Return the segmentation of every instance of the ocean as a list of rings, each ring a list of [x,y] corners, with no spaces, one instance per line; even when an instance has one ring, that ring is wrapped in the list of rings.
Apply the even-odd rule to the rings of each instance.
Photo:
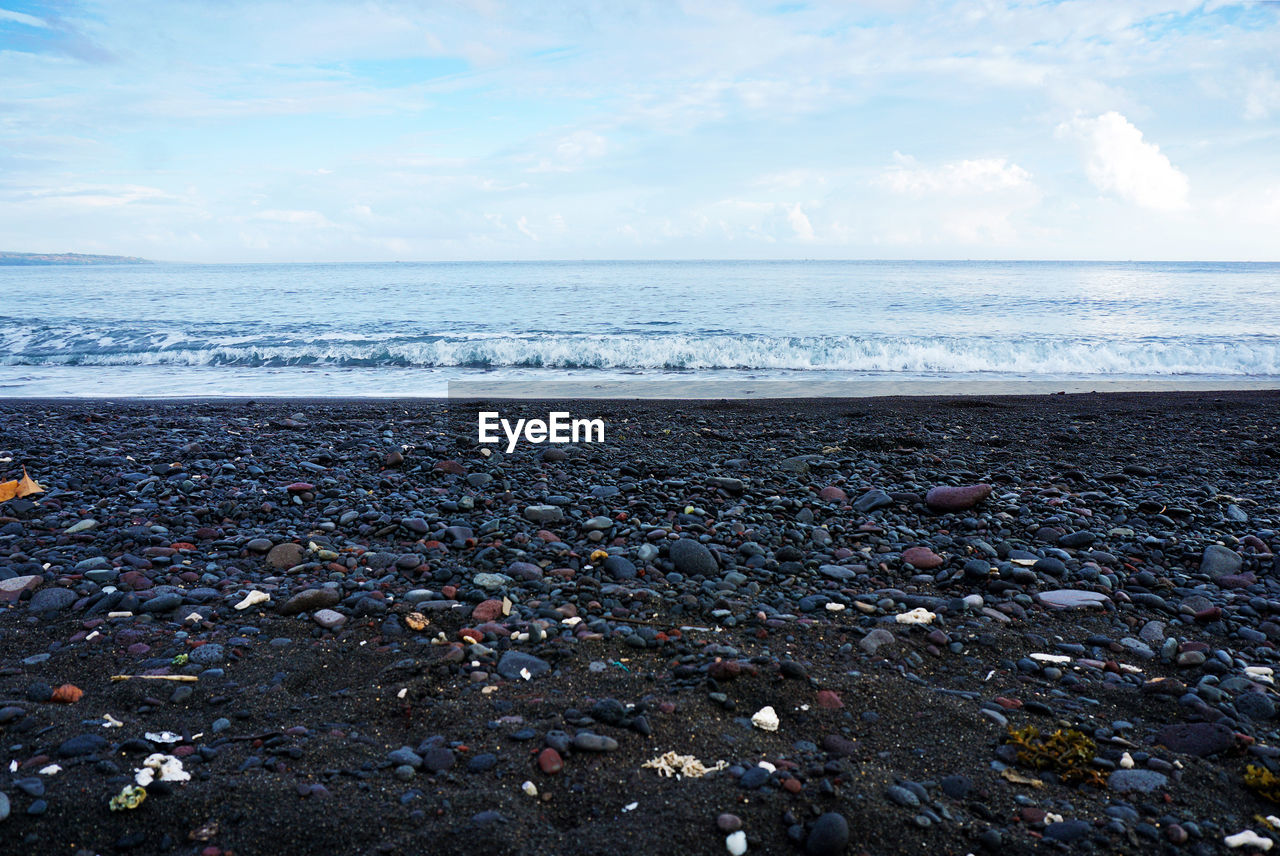
[[[624,396],[634,391],[733,390],[754,394],[856,394],[890,391],[1200,388],[1280,385],[1280,263],[683,261],[679,262],[379,263],[0,267],[0,396],[193,396],[439,396],[472,383],[518,394],[605,389]]]

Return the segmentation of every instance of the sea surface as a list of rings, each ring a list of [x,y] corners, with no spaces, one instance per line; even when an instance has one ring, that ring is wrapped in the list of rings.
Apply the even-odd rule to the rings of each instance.
[[[0,267],[0,396],[438,396],[470,384],[490,384],[514,394],[600,389],[677,395],[700,385],[750,394],[864,394],[869,391],[1016,390],[1131,388],[1280,387],[1280,263],[824,262],[676,262],[433,263]]]

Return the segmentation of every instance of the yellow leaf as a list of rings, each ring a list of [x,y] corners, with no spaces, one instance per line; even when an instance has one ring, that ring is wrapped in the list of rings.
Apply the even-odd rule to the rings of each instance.
[[[24,467],[22,479],[0,483],[0,503],[16,498],[24,497],[36,493],[44,492],[44,488],[28,476]]]
[[[23,497],[36,493],[44,492],[45,489],[35,481],[29,477],[24,466],[23,473],[23,477],[18,483],[16,496]]]

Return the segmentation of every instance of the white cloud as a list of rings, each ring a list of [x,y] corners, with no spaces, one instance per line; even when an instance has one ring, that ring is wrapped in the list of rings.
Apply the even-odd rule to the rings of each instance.
[[[804,241],[812,241],[815,236],[813,226],[800,204],[788,207],[787,214],[787,219],[797,238]]]
[[[1159,211],[1177,211],[1188,207],[1189,180],[1155,144],[1144,140],[1142,132],[1118,112],[1111,111],[1091,119],[1080,117],[1059,127],[1061,132],[1075,135],[1083,141],[1087,154],[1086,171],[1090,181],[1101,191],[1114,194],[1138,206]]]
[[[23,13],[6,9],[0,8],[0,20],[8,20],[28,26],[37,28],[48,29],[48,24],[43,19]]]
[[[895,152],[895,165],[884,172],[881,178],[883,185],[896,192],[913,195],[940,194],[956,195],[963,194],[987,194],[1008,191],[1021,191],[1034,189],[1031,173],[1003,158],[987,158],[946,163],[934,168],[919,167],[912,157]]]
[[[290,210],[270,209],[257,213],[253,219],[318,228],[336,228],[335,224],[318,211],[310,210]]]
[[[1273,110],[1280,109],[1280,83],[1269,69],[1255,73],[1250,79],[1246,96],[1244,114],[1246,119],[1255,120],[1261,120],[1269,118]]]
[[[604,136],[589,130],[578,130],[558,140],[552,148],[551,155],[541,159],[537,165],[529,169],[530,172],[570,172],[580,168],[589,161],[602,157],[609,149],[609,142]]]

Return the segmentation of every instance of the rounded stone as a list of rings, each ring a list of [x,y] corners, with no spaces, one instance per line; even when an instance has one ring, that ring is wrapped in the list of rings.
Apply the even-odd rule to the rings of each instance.
[[[835,812],[829,812],[820,816],[813,824],[805,841],[805,851],[810,856],[837,856],[845,851],[849,840],[849,826],[843,815]]]

